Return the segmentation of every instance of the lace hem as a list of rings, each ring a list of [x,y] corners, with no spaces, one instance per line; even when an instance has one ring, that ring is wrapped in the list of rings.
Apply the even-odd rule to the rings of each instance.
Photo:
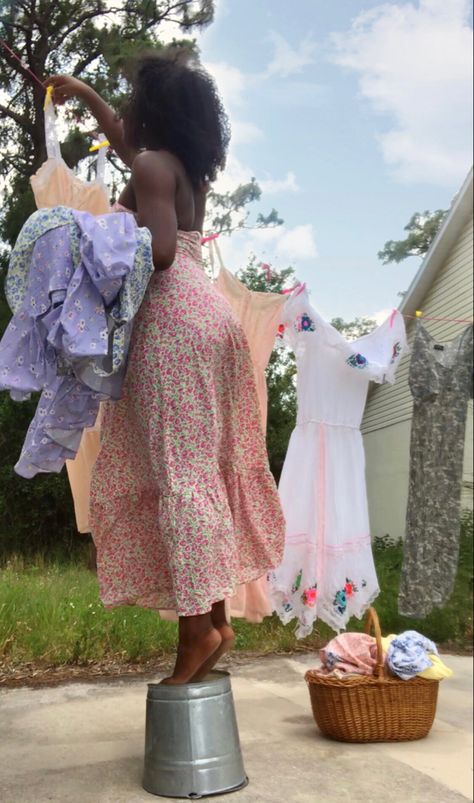
[[[303,639],[311,634],[315,624],[318,619],[324,622],[337,633],[346,630],[349,620],[354,616],[361,620],[380,593],[380,589],[376,587],[365,600],[359,600],[359,605],[348,608],[344,614],[337,613],[332,605],[323,600],[318,606],[311,609],[286,609],[288,602],[288,596],[283,589],[270,588],[270,598],[273,610],[278,616],[283,625],[287,625],[296,620],[295,634],[297,639]]]

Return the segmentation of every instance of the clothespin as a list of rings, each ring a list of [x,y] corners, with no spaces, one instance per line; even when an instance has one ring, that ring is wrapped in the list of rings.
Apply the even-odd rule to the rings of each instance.
[[[52,100],[52,96],[54,89],[53,85],[48,85],[46,88],[46,92],[45,96],[43,109],[46,110]]]
[[[390,328],[392,328],[397,311],[396,309],[393,309],[391,314],[390,317]]]
[[[301,282],[297,281],[295,285],[294,284],[291,288],[283,289],[281,292],[281,294],[285,294],[286,295],[290,294],[299,287],[301,286]]]
[[[260,267],[265,273],[266,281],[269,282],[272,276],[272,272],[270,264],[266,263],[260,263]]]
[[[416,310],[415,315],[415,316],[417,319],[421,319],[423,316],[423,312],[420,310]]]
[[[218,238],[219,237],[219,233],[212,233],[214,234],[207,235],[201,238],[201,245],[203,245],[208,242],[212,241]]]
[[[101,148],[110,146],[110,142],[106,139],[105,139],[89,147],[89,152],[92,152],[100,150]]]

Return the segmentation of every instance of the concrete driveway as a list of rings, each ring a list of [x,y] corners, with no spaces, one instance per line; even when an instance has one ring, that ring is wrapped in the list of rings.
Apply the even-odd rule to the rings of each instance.
[[[446,658],[456,677],[441,684],[437,721],[429,737],[419,742],[399,744],[347,745],[329,741],[321,737],[312,719],[308,693],[303,678],[305,670],[316,663],[312,656],[261,659],[233,669],[233,686],[245,763],[250,782],[246,789],[233,795],[215,797],[210,800],[240,803],[416,803],[458,803],[472,799],[472,659],[452,655]],[[64,685],[56,688],[7,690],[0,692],[0,802],[5,803],[41,803],[52,800],[61,803],[137,803],[164,800],[148,794],[141,789],[146,682],[134,681]]]

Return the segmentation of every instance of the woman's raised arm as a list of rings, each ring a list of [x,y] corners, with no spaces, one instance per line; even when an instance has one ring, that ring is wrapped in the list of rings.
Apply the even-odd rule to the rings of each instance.
[[[76,78],[66,75],[59,75],[48,78],[45,82],[45,86],[53,86],[53,100],[56,105],[63,105],[69,98],[76,97],[85,103],[96,120],[100,129],[104,134],[119,157],[130,168],[138,151],[125,144],[122,121],[111,107],[90,86]]]

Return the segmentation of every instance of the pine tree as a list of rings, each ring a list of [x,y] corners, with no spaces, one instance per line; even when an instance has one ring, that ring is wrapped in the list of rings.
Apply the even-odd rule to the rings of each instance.
[[[437,210],[434,212],[426,211],[423,213],[414,213],[403,230],[408,232],[408,236],[404,239],[395,241],[391,240],[385,243],[384,248],[378,252],[378,257],[384,265],[392,263],[399,263],[408,257],[415,256],[423,257],[426,253],[441,227],[447,213],[447,210]]]

